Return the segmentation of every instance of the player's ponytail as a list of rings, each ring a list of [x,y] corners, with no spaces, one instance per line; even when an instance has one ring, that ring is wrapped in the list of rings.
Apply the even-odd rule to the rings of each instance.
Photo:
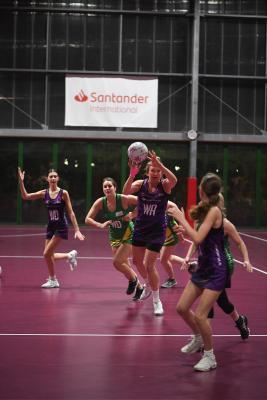
[[[211,208],[212,207],[217,205],[220,199],[219,195],[221,191],[222,187],[222,183],[220,177],[213,173],[207,173],[202,179],[200,184],[200,188],[205,194],[208,198],[208,201],[201,201],[198,205],[191,208],[190,213],[190,217],[194,220],[202,223]]]

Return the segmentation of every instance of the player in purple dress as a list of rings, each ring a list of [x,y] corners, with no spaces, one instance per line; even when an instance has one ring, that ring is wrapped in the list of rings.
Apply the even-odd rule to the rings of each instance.
[[[48,222],[46,234],[46,238],[44,252],[44,257],[48,268],[49,276],[48,281],[41,286],[43,288],[59,288],[59,283],[55,275],[54,260],[67,259],[69,263],[72,271],[77,265],[77,251],[73,250],[68,253],[55,253],[55,251],[62,239],[68,239],[68,225],[66,213],[67,212],[75,231],[74,237],[80,240],[84,240],[84,237],[81,233],[73,210],[68,192],[58,187],[59,176],[57,172],[53,169],[50,170],[47,177],[49,188],[32,193],[27,192],[24,185],[24,180],[25,172],[18,168],[18,175],[21,194],[24,200],[30,200],[43,199],[48,211]]]
[[[165,240],[165,234],[167,225],[166,216],[166,209],[168,201],[168,196],[178,180],[173,173],[163,165],[154,151],[148,153],[150,160],[146,167],[147,179],[133,181],[136,174],[140,169],[133,164],[130,170],[130,175],[125,184],[123,190],[123,194],[130,194],[134,193],[138,196],[137,215],[135,222],[132,245],[133,257],[134,262],[140,274],[146,280],[146,286],[141,296],[141,299],[147,297],[148,286],[149,284],[152,290],[154,313],[156,315],[162,315],[164,311],[159,296],[159,278],[156,266],[156,261],[158,257]]]
[[[198,371],[207,371],[216,368],[217,364],[213,351],[211,326],[208,321],[208,313],[218,298],[221,292],[227,285],[229,278],[229,274],[224,249],[224,240],[223,217],[222,211],[218,206],[219,194],[221,190],[221,180],[216,174],[208,173],[202,179],[199,188],[200,203],[191,210],[190,214],[192,219],[197,221],[200,225],[198,230],[193,229],[187,221],[183,212],[176,206],[170,207],[167,213],[172,216],[184,227],[186,232],[191,238],[197,247],[198,251],[198,269],[192,275],[191,279],[186,286],[177,304],[177,311],[192,330],[194,335],[190,343],[180,350],[184,353],[189,353],[192,346],[200,346],[203,340],[204,352],[203,357],[193,368]],[[199,302],[194,312],[191,307],[197,298],[199,298]]]

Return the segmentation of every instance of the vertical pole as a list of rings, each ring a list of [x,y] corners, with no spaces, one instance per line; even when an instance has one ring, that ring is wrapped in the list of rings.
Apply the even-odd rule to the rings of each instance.
[[[123,16],[124,15],[120,14],[119,23],[119,46],[118,63],[118,69],[120,73],[122,70],[122,40],[123,22]],[[120,4],[121,11],[123,8],[123,0],[121,0],[121,6]]]
[[[192,80],[191,103],[191,129],[197,132],[198,128],[198,94],[199,72],[199,46],[200,24],[200,9],[199,0],[194,0],[194,15],[193,36],[193,40],[192,47],[193,51],[192,60]],[[190,148],[189,153],[190,155],[189,174],[187,186],[187,216],[188,218],[188,213],[192,205],[196,204],[197,198],[197,139],[190,141]]]
[[[223,192],[225,205],[227,208],[228,194],[228,185],[229,167],[229,151],[228,146],[225,146],[223,152],[223,187],[224,191]]]
[[[92,144],[88,144],[87,151],[87,168],[86,187],[86,210],[91,205],[92,201],[92,175],[93,165],[92,167],[93,159],[93,153]]]
[[[255,206],[256,214],[255,223],[257,228],[260,227],[261,223],[261,217],[260,219],[261,213],[262,192],[261,190],[261,174],[262,168],[261,170],[262,160],[262,153],[260,147],[258,147],[256,153],[256,183]]]
[[[22,200],[19,185],[18,183],[17,192],[17,202],[16,219],[16,223],[18,224],[22,224]],[[22,170],[23,168],[23,142],[18,142],[18,165]]]
[[[42,128],[48,129],[48,125],[49,117],[48,110],[49,84],[48,71],[50,64],[50,13],[47,13],[46,28],[46,60],[45,87],[45,102],[44,107],[45,105],[44,114],[44,127]]]

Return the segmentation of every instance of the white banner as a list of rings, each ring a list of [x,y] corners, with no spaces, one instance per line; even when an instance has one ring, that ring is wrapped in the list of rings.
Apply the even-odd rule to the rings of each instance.
[[[73,77],[67,76],[65,82],[65,126],[72,126],[113,127],[150,128],[157,128],[158,93],[158,78],[132,78],[110,77]]]

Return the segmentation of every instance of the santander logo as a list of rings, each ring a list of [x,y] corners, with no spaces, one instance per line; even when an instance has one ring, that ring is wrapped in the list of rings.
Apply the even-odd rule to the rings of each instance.
[[[115,104],[136,104],[140,105],[141,104],[145,104],[149,103],[149,97],[151,96],[134,94],[132,95],[123,95],[112,92],[109,94],[93,92],[90,92],[87,96],[82,89],[81,89],[78,94],[74,96],[74,100],[78,102],[85,102],[87,101],[91,103],[109,103],[114,105]]]
[[[84,102],[88,100],[88,96],[86,96],[84,92],[82,91],[84,90],[80,90],[80,92],[76,95],[74,97],[75,100],[79,102]]]

